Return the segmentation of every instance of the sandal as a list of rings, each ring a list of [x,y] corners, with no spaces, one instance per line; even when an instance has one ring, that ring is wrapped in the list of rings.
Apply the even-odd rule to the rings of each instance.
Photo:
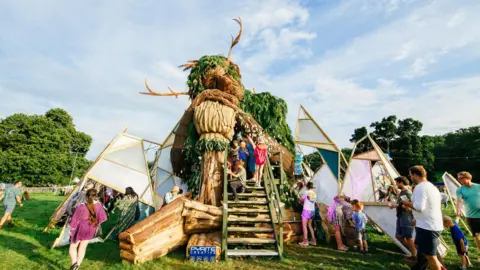
[[[316,246],[317,244],[316,240],[315,242],[310,242],[308,243],[312,246]]]
[[[348,251],[348,247],[342,246],[344,247],[338,248],[336,249],[340,251],[346,251],[344,252]]]

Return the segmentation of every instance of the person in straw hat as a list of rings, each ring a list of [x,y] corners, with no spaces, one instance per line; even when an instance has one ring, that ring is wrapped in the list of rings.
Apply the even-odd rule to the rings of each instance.
[[[178,186],[174,186],[171,191],[172,192],[168,192],[165,196],[165,204],[168,204],[174,200],[179,197],[180,188]]]

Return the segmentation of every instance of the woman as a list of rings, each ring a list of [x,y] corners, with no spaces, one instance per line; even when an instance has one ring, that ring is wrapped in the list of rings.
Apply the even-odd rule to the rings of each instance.
[[[235,164],[235,173],[229,170],[227,173],[231,176],[232,176],[232,178],[229,182],[229,184],[232,190],[234,199],[236,201],[238,201],[238,193],[242,193],[245,192],[246,180],[246,171],[242,160],[237,160]]]
[[[125,192],[125,196],[119,201],[116,207],[120,212],[116,227],[117,235],[127,229],[134,225],[138,219],[140,215],[140,211],[138,203],[138,196],[135,192],[132,187],[127,187]]]
[[[89,240],[92,240],[99,227],[107,218],[105,211],[101,203],[97,199],[97,191],[94,189],[89,189],[86,193],[86,203],[79,205],[75,211],[69,224],[71,236],[70,242],[71,241],[69,252],[71,259],[71,270],[75,270],[79,268],[84,258],[86,250]]]
[[[342,196],[335,196],[334,201],[330,206],[328,210],[328,217],[329,221],[333,223],[335,227],[335,236],[337,244],[337,250],[343,251],[347,251],[348,247],[343,244],[342,238],[342,234],[343,228],[345,221],[352,218],[352,209],[350,204],[346,202],[346,198]]]

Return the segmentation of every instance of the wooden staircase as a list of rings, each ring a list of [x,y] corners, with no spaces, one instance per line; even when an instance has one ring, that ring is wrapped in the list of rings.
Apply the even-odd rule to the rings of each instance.
[[[238,194],[238,200],[234,201],[233,193],[228,193],[227,190],[228,183],[227,174],[224,175],[224,198],[228,198],[223,204],[222,254],[225,260],[231,257],[275,257],[282,258],[283,248],[283,232],[282,215],[280,209],[280,203],[278,191],[276,185],[274,184],[272,171],[269,163],[266,163],[264,175],[261,183],[262,187],[254,187],[255,181],[247,181],[246,192]],[[274,230],[277,217],[279,218],[278,226],[279,230],[277,232]]]

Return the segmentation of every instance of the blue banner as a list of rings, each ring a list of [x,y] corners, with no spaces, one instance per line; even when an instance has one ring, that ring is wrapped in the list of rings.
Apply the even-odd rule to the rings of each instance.
[[[213,262],[217,261],[216,260],[216,246],[192,246],[190,249],[190,258],[194,260],[194,261]]]

